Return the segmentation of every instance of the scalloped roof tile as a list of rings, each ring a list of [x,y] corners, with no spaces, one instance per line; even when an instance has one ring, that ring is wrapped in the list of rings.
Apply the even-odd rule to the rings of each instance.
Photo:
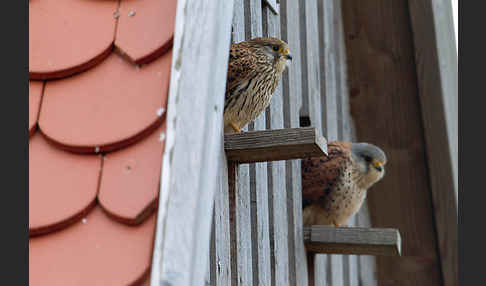
[[[31,285],[148,285],[154,236],[156,211],[160,184],[161,165],[165,140],[165,115],[168,93],[172,55],[171,50],[177,0],[162,1],[148,0],[68,0],[64,1],[44,0],[31,0],[29,4],[29,224],[29,272]]]

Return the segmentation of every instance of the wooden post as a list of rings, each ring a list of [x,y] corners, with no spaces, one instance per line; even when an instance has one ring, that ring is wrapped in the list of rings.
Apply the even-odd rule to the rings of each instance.
[[[204,285],[207,269],[213,204],[217,173],[223,159],[220,155],[222,151],[222,118],[233,9],[233,0],[178,0],[177,9],[167,119],[167,135],[161,179],[161,188],[152,266],[151,286],[166,285]],[[204,34],[199,31],[204,26]]]
[[[432,1],[428,0],[412,0],[408,2],[413,33],[419,93],[427,151],[428,166],[434,207],[434,215],[437,232],[444,284],[448,286],[459,285],[458,276],[458,136],[458,60],[455,42],[451,1],[447,0]]]

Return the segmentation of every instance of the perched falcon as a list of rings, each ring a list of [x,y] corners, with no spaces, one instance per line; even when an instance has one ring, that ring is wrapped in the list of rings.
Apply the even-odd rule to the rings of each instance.
[[[328,144],[328,157],[307,158],[302,161],[302,180],[303,222],[304,226],[317,225],[332,225],[337,226],[346,225],[349,218],[359,210],[366,196],[367,190],[384,176],[385,172],[384,166],[387,161],[385,153],[377,146],[366,143],[332,142]]]
[[[272,95],[276,88],[281,77],[282,72],[292,59],[287,43],[277,38],[255,38],[250,40],[233,44],[230,49],[224,111],[224,133],[231,133],[235,132],[240,133],[242,128],[247,124],[255,120],[265,109],[270,103]]]

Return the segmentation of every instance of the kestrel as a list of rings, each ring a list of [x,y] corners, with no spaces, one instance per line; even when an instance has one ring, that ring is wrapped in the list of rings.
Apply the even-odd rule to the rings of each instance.
[[[328,143],[328,156],[303,159],[302,165],[303,226],[318,225],[332,225],[337,226],[346,225],[349,218],[359,210],[370,187],[383,178],[385,171],[384,166],[387,161],[385,153],[377,146],[366,143],[336,142]]]
[[[224,112],[224,133],[231,133],[235,132],[240,133],[242,128],[247,124],[255,120],[265,109],[270,104],[272,96],[280,80],[282,72],[292,59],[287,43],[277,38],[255,38],[250,40],[231,45],[228,68]]]

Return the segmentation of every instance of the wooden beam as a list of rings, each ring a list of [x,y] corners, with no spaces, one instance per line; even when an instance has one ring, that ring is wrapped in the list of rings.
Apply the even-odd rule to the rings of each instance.
[[[225,149],[228,160],[243,163],[286,160],[309,157],[315,157],[327,155],[327,148],[326,139],[318,134],[316,128],[290,128],[284,129],[245,132],[240,134],[225,135]]]
[[[177,5],[167,117],[167,133],[162,168],[159,204],[151,271],[150,286],[169,285],[204,285],[207,271],[214,197],[217,184],[218,171],[224,160],[222,136],[223,130],[222,124],[226,78],[233,10],[233,1],[219,0],[179,0]],[[205,33],[198,32],[202,26]]]
[[[349,254],[399,256],[401,255],[401,238],[398,230],[389,228],[372,228],[350,227],[342,227],[320,226],[317,225],[309,227],[304,227],[304,240],[307,250],[318,253],[333,254]]]
[[[451,0],[409,0],[408,5],[413,35],[419,95],[427,150],[428,168],[433,202],[434,212],[444,285],[449,286],[459,285],[458,270],[458,137],[458,60],[455,42]]]

